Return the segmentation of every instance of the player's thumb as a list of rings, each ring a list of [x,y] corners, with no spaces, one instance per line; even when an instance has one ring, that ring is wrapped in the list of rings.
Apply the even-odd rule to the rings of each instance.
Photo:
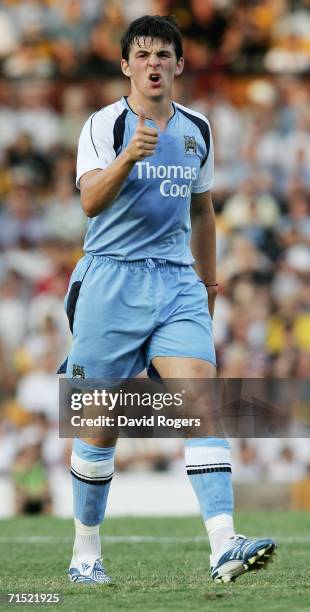
[[[145,123],[146,115],[144,108],[142,106],[138,106],[140,107],[137,107],[138,121],[138,126],[143,127]]]

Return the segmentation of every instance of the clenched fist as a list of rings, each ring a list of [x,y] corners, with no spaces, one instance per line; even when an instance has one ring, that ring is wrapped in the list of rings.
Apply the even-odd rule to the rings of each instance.
[[[138,107],[137,111],[138,113],[138,121],[135,133],[126,149],[129,156],[130,161],[134,162],[139,161],[153,154],[155,150],[158,139],[158,132],[156,128],[150,128],[145,125],[146,114],[142,107]]]

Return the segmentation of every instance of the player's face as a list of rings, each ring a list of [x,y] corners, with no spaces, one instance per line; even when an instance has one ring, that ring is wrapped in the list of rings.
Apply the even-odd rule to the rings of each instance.
[[[134,42],[130,50],[128,62],[122,59],[122,69],[125,75],[131,79],[132,87],[144,96],[152,98],[161,98],[168,94],[171,95],[173,81],[176,76],[182,73],[184,62],[182,57],[178,62],[173,44],[169,44],[164,42],[159,39],[154,39],[141,37],[140,39]]]

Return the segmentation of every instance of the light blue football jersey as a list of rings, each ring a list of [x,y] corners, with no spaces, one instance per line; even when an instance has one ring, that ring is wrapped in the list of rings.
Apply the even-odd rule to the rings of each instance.
[[[118,195],[112,203],[96,217],[89,219],[84,245],[85,252],[130,261],[148,258],[163,259],[176,264],[190,264],[194,261],[190,248],[191,229],[190,218],[190,207],[191,193],[201,193],[211,189],[214,178],[214,156],[211,132],[208,120],[202,115],[174,102],[174,114],[170,119],[164,132],[160,132],[156,149],[154,154],[135,164]],[[94,113],[87,121],[82,130],[79,142],[77,164],[77,186],[82,175],[91,170],[107,168],[128,145],[136,130],[138,116],[130,107],[126,97]],[[146,126],[157,127],[152,120],[146,119]]]

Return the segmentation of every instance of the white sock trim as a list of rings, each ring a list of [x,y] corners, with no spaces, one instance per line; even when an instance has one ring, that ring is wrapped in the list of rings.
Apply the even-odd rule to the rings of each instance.
[[[209,535],[220,529],[227,528],[229,528],[234,532],[233,516],[229,514],[223,513],[216,516],[206,520],[205,523],[206,528]],[[234,533],[231,534],[234,535]]]
[[[185,460],[187,468],[211,467],[224,466],[231,466],[231,454],[230,449],[218,446],[219,447],[195,447],[185,446]]]
[[[99,534],[99,532],[100,524],[99,524],[95,526],[88,526],[83,524],[79,519],[75,518],[74,517],[75,531],[77,535],[95,535]]]
[[[106,479],[111,478],[114,472],[114,458],[100,461],[95,461],[93,462],[82,459],[72,452],[71,459],[71,467],[73,472],[82,477],[90,479],[98,479],[103,481]]]
[[[95,561],[96,559],[101,557],[101,542],[99,532],[100,525],[92,526],[83,525],[77,518],[74,519],[75,527],[75,537],[73,549],[73,556],[71,562],[71,567],[76,565],[80,560],[91,560]],[[85,573],[84,568],[82,573]]]
[[[210,557],[210,565],[214,567],[216,560],[222,549],[223,545],[227,542],[229,538],[235,535],[233,523],[233,519],[232,515],[226,513],[222,513],[205,521],[212,553]]]

